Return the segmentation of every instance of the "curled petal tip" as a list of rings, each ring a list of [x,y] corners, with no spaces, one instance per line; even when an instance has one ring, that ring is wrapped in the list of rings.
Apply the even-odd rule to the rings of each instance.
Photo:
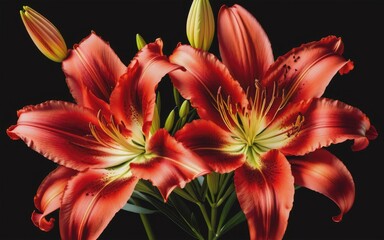
[[[196,48],[201,49],[205,51],[208,51],[210,47],[213,40],[215,27],[214,18],[211,6],[209,0],[193,0],[187,19],[186,29],[187,35],[190,45]]]
[[[28,6],[23,6],[23,10],[20,10],[20,15],[24,25],[28,33],[33,41],[37,47],[45,56],[53,61],[57,62],[61,62],[67,57],[68,51],[66,44],[61,34],[55,26],[47,19],[39,13]]]
[[[339,70],[339,74],[341,75],[349,73],[350,71],[354,69],[354,65],[353,61],[350,61],[350,60]]]

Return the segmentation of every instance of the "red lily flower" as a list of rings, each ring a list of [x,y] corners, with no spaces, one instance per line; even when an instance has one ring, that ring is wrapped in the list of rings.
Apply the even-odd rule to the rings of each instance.
[[[60,101],[48,101],[35,106],[28,106],[18,111],[18,122],[6,131],[13,140],[21,139],[31,148],[60,165],[57,169],[47,176],[39,188],[35,198],[35,205],[39,212],[32,213],[32,219],[36,226],[45,231],[49,231],[53,226],[54,219],[47,220],[45,216],[59,208],[60,229],[61,239],[96,239],[103,231],[117,211],[121,209],[130,197],[138,180],[143,179],[150,180],[159,190],[166,201],[171,191],[178,186],[183,187],[186,183],[208,171],[206,164],[194,153],[179,143],[163,129],[151,132],[152,119],[154,112],[157,85],[164,75],[180,67],[170,63],[162,53],[162,41],[158,38],[154,43],[150,43],[140,51],[126,68],[106,42],[93,33],[71,51],[63,66],[71,92],[78,104]]]
[[[221,6],[218,17],[218,32],[219,48],[222,62],[212,54],[181,44],[174,50],[169,60],[184,67],[187,71],[173,71],[170,75],[174,84],[184,98],[189,99],[201,118],[187,125],[175,135],[176,139],[200,155],[216,172],[223,173],[235,170],[234,182],[239,203],[248,220],[250,239],[282,239],[286,229],[290,211],[293,205],[295,184],[320,192],[334,201],[340,207],[340,214],[334,217],[334,221],[340,221],[342,217],[351,207],[354,201],[355,191],[353,179],[344,164],[323,147],[354,139],[353,150],[360,150],[366,147],[370,140],[377,137],[377,133],[365,114],[358,109],[336,100],[321,97],[327,85],[336,73],[344,74],[353,68],[353,63],[342,58],[343,44],[340,38],[329,36],[317,41],[308,43],[293,49],[283,56],[274,61],[271,46],[267,35],[254,17],[238,4],[231,7]]]

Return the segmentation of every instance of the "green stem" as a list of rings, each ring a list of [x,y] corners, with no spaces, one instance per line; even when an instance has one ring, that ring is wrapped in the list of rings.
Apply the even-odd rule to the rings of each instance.
[[[146,234],[147,234],[148,240],[154,240],[156,239],[153,233],[151,226],[147,217],[146,214],[139,214],[145,230]],[[134,200],[132,199],[135,205],[140,206],[140,205],[137,200]]]
[[[209,231],[210,233],[212,230],[212,228],[209,217],[204,206],[201,202],[197,202],[196,204],[197,204],[203,216]]]
[[[217,207],[215,204],[211,206],[211,225],[212,229],[209,231],[209,235],[208,239],[211,240],[215,239],[216,238],[215,234],[216,236],[216,228],[215,230],[216,226],[217,212]]]

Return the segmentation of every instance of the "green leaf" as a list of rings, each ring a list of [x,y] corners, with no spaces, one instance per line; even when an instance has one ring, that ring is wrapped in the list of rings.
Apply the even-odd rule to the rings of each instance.
[[[142,180],[139,180],[135,187],[135,191],[136,191],[148,194],[154,197],[160,201],[163,201],[163,198],[157,188],[153,187],[150,182],[140,179]]]
[[[242,211],[240,211],[232,217],[219,231],[218,235],[220,236],[227,232],[234,227],[243,222],[247,219]]]
[[[174,207],[169,204],[159,200],[156,198],[149,195],[146,195],[135,190],[131,196],[136,197],[149,203],[152,205],[167,217],[188,234],[196,239],[204,239],[201,235],[197,234],[196,229],[192,230],[190,226],[186,223],[184,218],[177,212],[175,212]]]
[[[232,194],[230,195],[225,203],[225,204],[221,213],[220,216],[218,227],[217,229],[220,229],[223,225],[234,203],[237,198],[236,197],[236,192],[232,192]]]
[[[149,209],[129,203],[128,203],[124,206],[122,207],[122,211],[123,210],[130,212],[141,214],[152,214],[160,211],[156,210]]]
[[[193,231],[199,234],[200,234],[199,226],[194,214],[193,211],[191,211],[187,204],[178,196],[176,195],[171,195],[169,198],[169,200],[172,204],[176,210],[185,221],[190,227],[192,230]]]

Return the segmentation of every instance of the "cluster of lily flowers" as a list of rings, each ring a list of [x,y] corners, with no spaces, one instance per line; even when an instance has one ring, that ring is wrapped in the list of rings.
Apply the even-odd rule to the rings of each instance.
[[[322,97],[327,86],[336,73],[345,74],[353,69],[353,62],[343,57],[344,46],[340,37],[330,36],[304,44],[275,59],[267,35],[254,16],[238,4],[231,6],[222,5],[218,13],[216,26],[211,6],[208,0],[193,0],[186,24],[189,44],[178,44],[169,56],[162,54],[163,41],[159,38],[147,44],[141,36],[137,35],[138,52],[126,67],[107,42],[94,32],[68,50],[63,37],[51,21],[26,5],[20,13],[24,24],[35,45],[51,60],[61,63],[65,78],[74,102],[51,100],[35,105],[28,105],[17,112],[18,122],[6,130],[11,139],[24,141],[27,146],[57,164],[57,168],[47,175],[39,187],[34,199],[36,209],[32,214],[32,222],[43,231],[51,231],[56,220],[48,216],[58,209],[61,239],[98,239],[117,212],[124,209],[141,215],[149,239],[154,239],[147,217],[154,211],[163,213],[196,239],[217,239],[236,225],[247,221],[250,239],[282,239],[286,230],[296,187],[304,187],[323,194],[338,205],[340,212],[332,219],[337,222],[350,210],[355,198],[355,188],[353,178],[343,162],[326,149],[329,145],[352,140],[352,151],[363,150],[378,134],[368,117],[359,109],[337,100]],[[167,77],[172,81],[176,108],[170,112],[163,125],[161,118],[161,99],[157,91],[158,84]],[[216,29],[219,46],[219,56],[209,52]],[[196,204],[202,215],[192,214],[185,201]],[[231,210],[237,200],[242,211],[231,215]],[[197,227],[199,216],[206,224],[206,230]]]

